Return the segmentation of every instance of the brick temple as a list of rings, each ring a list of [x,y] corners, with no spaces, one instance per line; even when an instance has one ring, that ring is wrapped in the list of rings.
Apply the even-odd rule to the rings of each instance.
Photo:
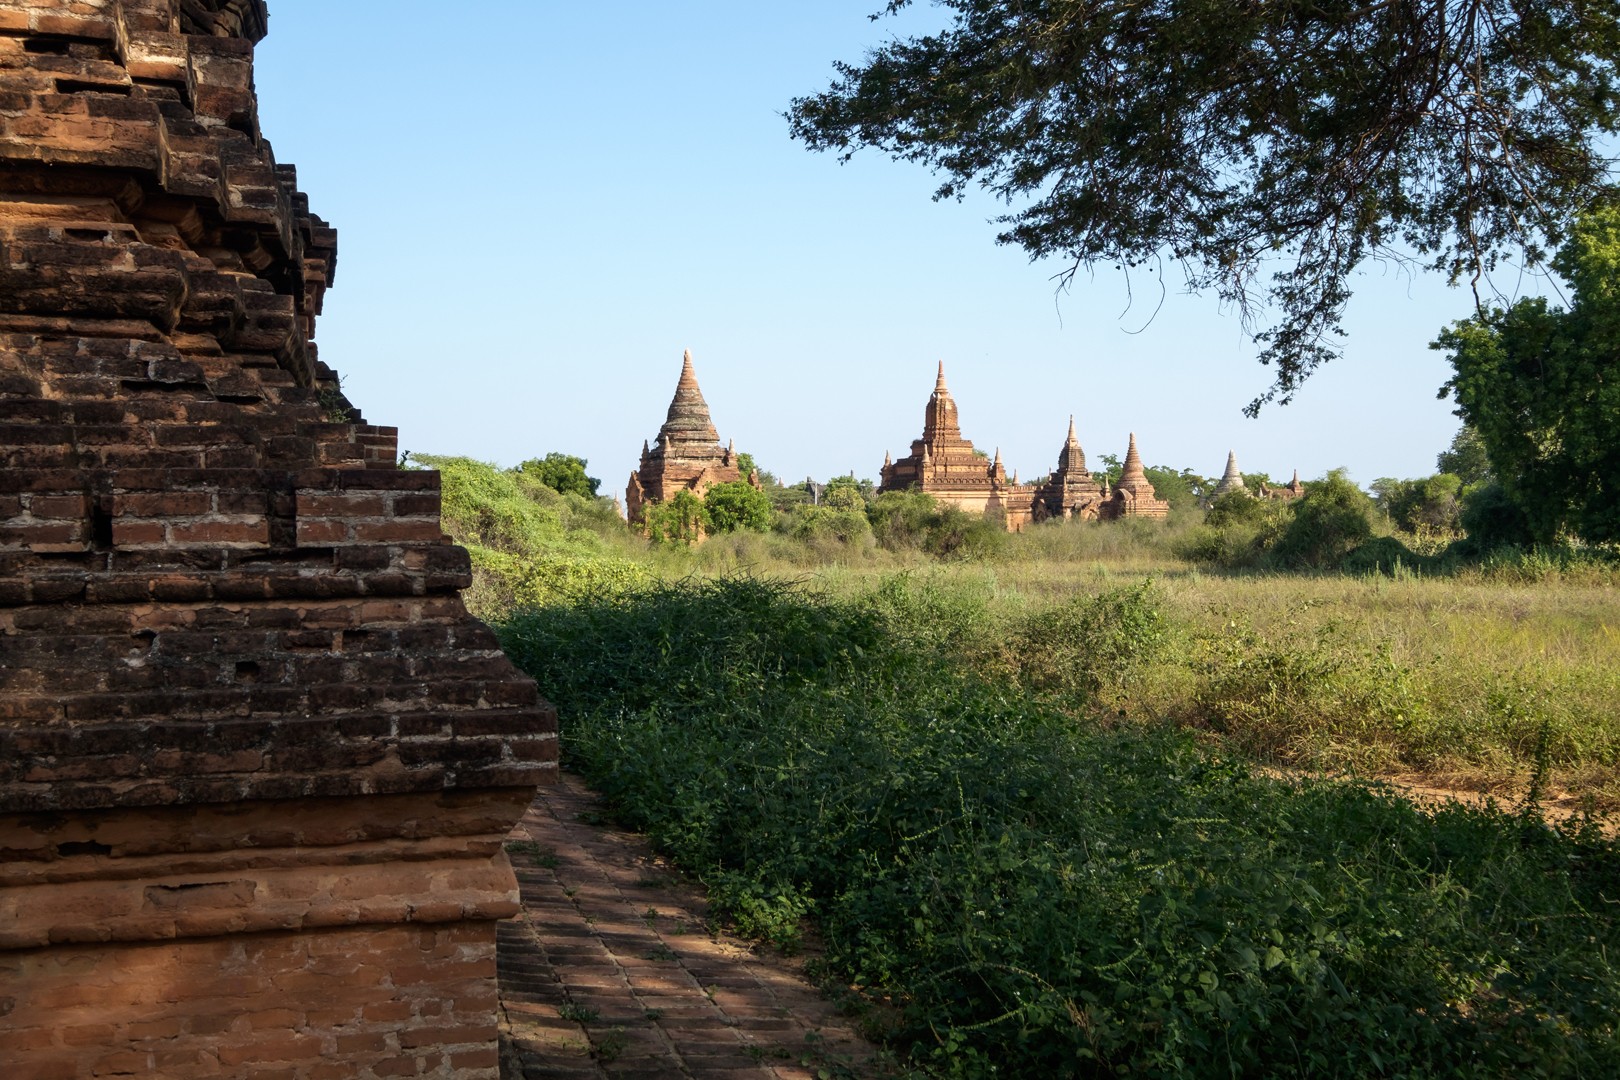
[[[989,458],[962,435],[956,405],[948,388],[941,361],[925,413],[922,437],[911,444],[911,454],[896,461],[885,455],[878,492],[918,490],[965,512],[990,514],[1001,519],[1010,531],[1021,531],[1027,524],[1052,518],[1109,520],[1132,516],[1165,517],[1169,504],[1158,498],[1143,469],[1132,433],[1119,482],[1111,486],[1088,471],[1072,418],[1056,469],[1040,484],[1019,484],[1016,473],[1009,479],[998,451]]]
[[[639,467],[629,475],[626,492],[626,515],[632,523],[643,520],[645,506],[667,501],[683,490],[701,498],[710,486],[742,480],[733,444],[722,445],[697,381],[690,350],[685,351],[676,389],[663,424],[650,448],[644,440]],[[757,475],[745,478],[758,485]]]
[[[556,767],[555,715],[461,603],[470,562],[440,531],[438,474],[397,468],[396,429],[365,423],[312,343],[336,263],[336,240],[259,132],[252,55],[268,24],[263,0],[0,0],[0,849],[0,1076],[91,1077],[95,1075],[496,1078],[495,921],[517,911],[516,886],[500,842]]]

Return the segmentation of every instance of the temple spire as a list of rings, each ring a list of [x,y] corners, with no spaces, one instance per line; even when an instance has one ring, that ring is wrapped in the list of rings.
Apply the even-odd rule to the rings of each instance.
[[[1069,419],[1068,434],[1067,432],[1066,446],[1077,447],[1078,443],[1073,413]]]
[[[938,371],[935,389],[935,393],[948,392],[943,367],[943,360],[938,361]]]
[[[1229,455],[1225,470],[1213,493],[1217,497],[1232,491],[1246,491],[1246,487],[1235,457],[1235,451],[1229,450]]]
[[[1145,481],[1145,474],[1133,432],[1129,437],[1128,450],[1123,466],[1120,481],[1122,485],[1129,480],[1138,480]]]
[[[718,449],[718,436],[696,378],[690,349],[684,351],[682,369],[666,420],[658,435],[659,444],[667,448],[672,443],[697,444]]]

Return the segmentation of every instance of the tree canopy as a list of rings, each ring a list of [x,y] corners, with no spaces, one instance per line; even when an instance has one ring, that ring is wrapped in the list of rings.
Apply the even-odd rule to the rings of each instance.
[[[1067,282],[1079,268],[1107,264],[1159,273],[1165,261],[1179,264],[1190,288],[1211,289],[1241,312],[1276,378],[1247,408],[1291,398],[1312,370],[1332,356],[1353,270],[1367,258],[1410,259],[1476,285],[1505,256],[1535,261],[1561,241],[1574,214],[1611,183],[1602,141],[1620,118],[1620,18],[1613,4],[1596,0],[934,0],[953,15],[940,33],[887,41],[859,64],[840,63],[830,89],[792,101],[791,133],[811,148],[849,154],[870,146],[945,174],[935,197],[958,196],[975,183],[1014,206],[999,238],[1038,256],[1068,259]],[[913,0],[889,0],[887,14],[909,6]]]
[[[1567,532],[1592,542],[1620,542],[1620,361],[1620,207],[1608,206],[1585,215],[1552,263],[1573,292],[1567,311],[1539,297],[1522,300],[1506,309],[1493,309],[1444,331],[1433,346],[1448,353],[1456,373],[1447,385],[1465,422],[1479,434],[1492,471],[1513,503],[1523,512],[1529,532],[1539,541],[1554,541]]]
[[[519,465],[517,469],[562,494],[576,494],[589,498],[597,496],[600,480],[586,475],[587,461],[576,456],[557,452],[549,452],[544,459],[529,459]]]
[[[773,509],[768,496],[745,480],[712,485],[702,498],[709,518],[709,530],[718,533],[742,530],[763,532],[770,529]]]

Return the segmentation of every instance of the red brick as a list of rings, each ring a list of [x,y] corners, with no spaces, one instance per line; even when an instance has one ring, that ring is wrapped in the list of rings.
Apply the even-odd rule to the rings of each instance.
[[[443,538],[441,523],[436,519],[395,519],[379,522],[357,522],[353,528],[357,542],[368,543],[415,542],[437,542]]]
[[[344,543],[349,539],[349,527],[347,522],[321,519],[307,520],[300,518],[296,524],[296,541],[299,547],[325,546]]]
[[[266,545],[269,541],[268,521],[262,519],[255,522],[234,522],[208,521],[174,525],[171,529],[172,541],[176,544],[241,544]]]
[[[409,1029],[399,1032],[400,1047],[408,1049],[474,1043],[493,1043],[498,1035],[493,1017],[487,1025],[465,1025],[457,1027],[434,1027]]]

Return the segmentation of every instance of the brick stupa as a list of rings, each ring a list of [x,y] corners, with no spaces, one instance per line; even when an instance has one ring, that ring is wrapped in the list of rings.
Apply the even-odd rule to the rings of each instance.
[[[645,506],[667,501],[683,490],[700,497],[713,485],[738,481],[741,477],[732,445],[720,446],[718,434],[696,379],[690,349],[683,353],[683,366],[665,420],[651,448],[644,442],[639,468],[630,474],[626,492],[626,513],[632,523],[643,520]]]
[[[461,603],[469,559],[440,532],[438,474],[396,468],[396,430],[364,424],[310,340],[335,264],[335,240],[259,133],[251,61],[268,22],[263,0],[0,0],[0,849],[0,1076],[497,1076],[495,921],[518,910],[501,840],[556,764],[554,714]]]
[[[1162,518],[1168,514],[1169,503],[1158,498],[1155,490],[1147,478],[1137,447],[1134,432],[1129,435],[1128,449],[1119,480],[1113,484],[1099,516],[1105,520],[1136,516],[1154,518]]]
[[[1241,492],[1249,495],[1235,456],[1235,450],[1229,450],[1228,460],[1223,474],[1212,493],[1212,497],[1216,498],[1232,492]]]

